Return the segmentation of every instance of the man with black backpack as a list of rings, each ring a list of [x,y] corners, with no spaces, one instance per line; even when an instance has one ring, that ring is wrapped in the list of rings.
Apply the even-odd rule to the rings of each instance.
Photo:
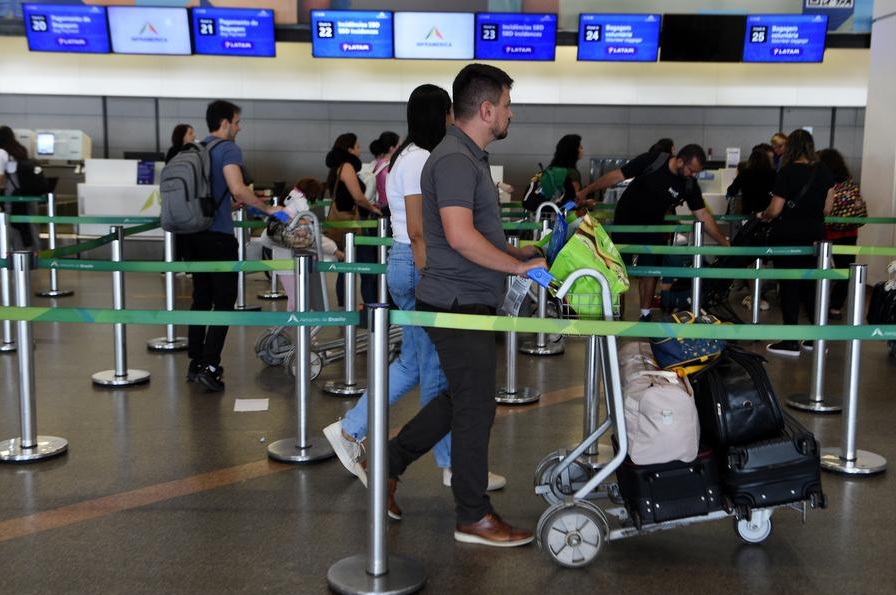
[[[706,233],[722,246],[730,246],[729,241],[720,230],[711,212],[707,209],[696,178],[706,164],[706,154],[699,145],[690,144],[682,148],[674,157],[670,153],[650,152],[639,155],[620,168],[608,172],[577,193],[578,202],[584,203],[589,193],[607,188],[628,179],[633,178],[618,202],[613,221],[614,225],[661,225],[669,209],[686,203],[696,219],[704,223]],[[662,245],[669,241],[666,233],[634,233],[618,232],[611,235],[614,243],[644,245]],[[654,295],[658,277],[639,278],[640,321],[650,321]],[[626,264],[631,265],[634,257],[638,256],[637,264],[641,266],[657,266],[661,264],[662,255],[647,254],[635,255],[623,254]]]
[[[209,181],[215,205],[213,220],[207,229],[183,235],[186,261],[235,261],[239,258],[231,211],[247,204],[271,215],[280,209],[262,202],[245,183],[242,153],[234,141],[240,129],[241,108],[227,101],[217,100],[208,104],[206,118],[210,134],[201,142],[209,147]],[[188,351],[190,362],[187,377],[188,382],[199,381],[208,391],[219,392],[224,390],[221,355],[228,330],[227,326],[190,325],[188,331]],[[194,272],[192,277],[193,289],[191,311],[233,311],[237,295],[238,275],[234,272]]]

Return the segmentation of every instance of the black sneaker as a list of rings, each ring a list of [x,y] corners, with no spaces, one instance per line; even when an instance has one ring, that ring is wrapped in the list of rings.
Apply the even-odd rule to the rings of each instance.
[[[641,315],[638,321],[641,322],[650,322],[653,320],[652,316],[652,312],[650,313]]]
[[[208,392],[220,392],[225,389],[225,385],[222,379],[223,369],[221,366],[216,367],[209,365],[202,368],[195,379],[205,387]]]
[[[187,382],[191,383],[196,381],[199,374],[203,367],[199,362],[195,360],[191,360],[188,369],[186,377]]]
[[[782,341],[767,345],[767,351],[771,353],[779,355],[795,357],[800,355],[800,346],[798,342],[794,340]]]

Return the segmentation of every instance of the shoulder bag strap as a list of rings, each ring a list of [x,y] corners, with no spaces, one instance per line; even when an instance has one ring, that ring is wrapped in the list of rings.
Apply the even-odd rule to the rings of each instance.
[[[797,196],[790,200],[785,203],[785,207],[791,209],[795,208],[799,202],[805,195],[808,191],[816,176],[818,169],[818,163],[813,168],[809,179],[806,183],[801,189]]]

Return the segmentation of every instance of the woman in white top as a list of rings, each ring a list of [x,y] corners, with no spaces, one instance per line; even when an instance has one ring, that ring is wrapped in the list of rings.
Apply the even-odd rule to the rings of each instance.
[[[0,126],[0,194],[7,196],[15,194],[18,183],[17,172],[17,163],[28,159],[28,151],[16,138],[13,130],[7,126]],[[37,224],[23,223],[11,223],[10,228],[10,244],[13,250],[21,250],[26,249],[35,252],[39,250],[39,230]],[[37,203],[15,203],[7,202],[0,205],[8,213],[19,215],[37,215]]]
[[[415,290],[426,259],[426,250],[422,227],[422,209],[421,172],[431,150],[440,142],[452,120],[450,95],[443,89],[429,83],[418,87],[412,92],[407,105],[408,135],[392,157],[386,183],[386,193],[389,198],[394,243],[389,253],[387,268],[387,286],[394,301],[401,310],[414,310],[416,305]],[[448,387],[435,348],[422,327],[403,327],[403,340],[400,355],[389,367],[389,401],[390,405],[419,384],[421,407]],[[325,428],[324,432],[344,466],[366,483],[366,471],[360,463],[361,443],[367,432],[367,396],[366,392],[343,419]],[[443,469],[443,484],[450,486],[450,433],[433,448],[437,465]],[[503,477],[489,473],[489,489],[498,489],[507,482]],[[400,511],[389,508],[389,516],[400,519]]]

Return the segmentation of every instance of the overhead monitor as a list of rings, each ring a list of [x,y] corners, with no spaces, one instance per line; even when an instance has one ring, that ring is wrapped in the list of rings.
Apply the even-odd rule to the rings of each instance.
[[[97,6],[42,4],[30,3],[22,5],[25,28],[29,51],[90,53],[109,53],[110,46],[105,6]]]
[[[772,14],[770,15],[751,15],[747,17],[743,48],[743,61],[747,62],[792,63],[823,62],[828,21],[828,16],[816,14],[796,15]]]
[[[472,60],[474,56],[474,32],[475,26],[473,13],[445,12],[396,12],[394,16],[395,26],[395,57],[401,59]]]
[[[662,21],[660,49],[660,61],[693,62],[740,62],[742,58],[746,17],[742,15],[702,14],[664,14]]]
[[[577,61],[609,61],[656,62],[658,53],[660,28],[662,17],[658,14],[580,14],[579,25]]]
[[[253,57],[272,57],[276,55],[275,45],[274,10],[262,8],[247,9],[243,8],[204,8],[192,8],[192,26],[195,54]]]
[[[312,10],[311,15],[312,47],[312,56],[316,58],[373,58],[388,59],[393,57],[393,14],[388,11]]]
[[[187,55],[192,54],[188,16],[186,8],[130,6],[107,6],[113,53],[134,54]]]
[[[475,27],[475,60],[503,60],[554,61],[556,51],[557,14],[485,13],[477,13]]]

